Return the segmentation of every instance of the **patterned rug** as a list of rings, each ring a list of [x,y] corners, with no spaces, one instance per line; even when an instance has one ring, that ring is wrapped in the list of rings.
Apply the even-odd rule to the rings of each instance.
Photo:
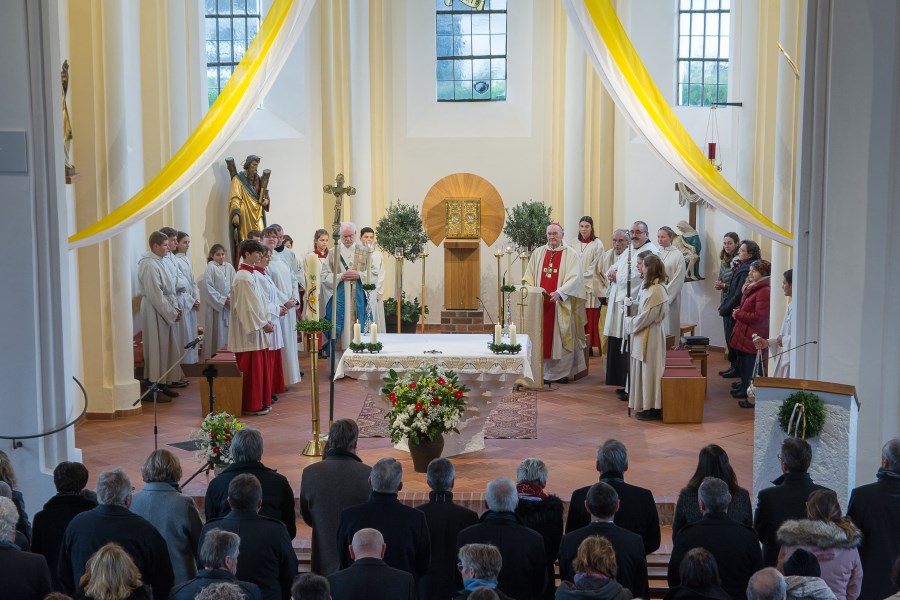
[[[536,391],[517,391],[504,397],[497,408],[492,411],[488,417],[485,432],[485,439],[537,439],[537,422]],[[388,427],[385,420],[386,406],[369,395],[366,399],[357,420],[360,430],[360,437],[366,438],[389,437]]]

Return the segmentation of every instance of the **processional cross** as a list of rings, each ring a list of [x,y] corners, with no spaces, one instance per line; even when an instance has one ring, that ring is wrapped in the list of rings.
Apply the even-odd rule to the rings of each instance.
[[[333,225],[333,234],[335,241],[336,248],[339,237],[339,229],[342,215],[343,199],[343,195],[352,196],[356,194],[356,188],[352,186],[344,186],[345,179],[343,174],[339,173],[335,179],[335,185],[327,184],[323,187],[323,192],[335,196],[335,201]]]

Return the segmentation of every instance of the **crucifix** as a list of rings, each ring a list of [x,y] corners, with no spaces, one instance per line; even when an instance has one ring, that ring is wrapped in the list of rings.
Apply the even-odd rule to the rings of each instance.
[[[541,270],[546,274],[546,278],[551,278],[553,273],[558,273],[558,268],[553,268],[553,260],[559,252],[549,251],[548,250],[549,256],[548,266]]]
[[[335,179],[335,185],[327,184],[322,188],[324,193],[333,195],[335,199],[333,225],[333,236],[334,244],[331,259],[331,271],[333,275],[333,282],[330,339],[330,397],[329,428],[333,422],[335,393],[334,388],[334,380],[336,365],[335,358],[336,352],[337,286],[342,284],[337,276],[339,267],[340,251],[339,247],[340,235],[340,226],[342,215],[344,196],[352,196],[356,194],[356,187],[344,185],[345,179],[343,174],[339,173]]]

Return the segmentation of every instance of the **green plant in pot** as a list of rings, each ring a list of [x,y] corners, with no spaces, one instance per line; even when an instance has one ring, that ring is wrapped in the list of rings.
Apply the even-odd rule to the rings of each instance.
[[[506,210],[507,216],[503,231],[504,235],[520,250],[525,250],[530,254],[537,247],[546,243],[546,229],[550,222],[551,207],[536,201],[527,201]]]
[[[421,315],[422,307],[417,296],[413,301],[406,300],[406,295],[404,291],[401,294],[401,329],[400,333],[415,333]],[[395,298],[388,297],[383,300],[387,332],[396,333],[397,302]],[[425,315],[430,314],[427,304],[424,309]]]

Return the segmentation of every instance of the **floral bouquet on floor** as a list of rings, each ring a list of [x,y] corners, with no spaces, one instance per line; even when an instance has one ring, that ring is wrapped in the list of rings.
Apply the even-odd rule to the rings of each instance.
[[[226,412],[209,413],[204,419],[199,429],[191,433],[191,439],[197,443],[199,450],[197,456],[198,460],[211,463],[215,466],[223,466],[231,464],[233,460],[230,453],[230,445],[235,432],[243,428],[243,424],[232,415]]]
[[[465,398],[469,388],[464,385],[459,384],[457,374],[438,366],[432,365],[419,370],[414,370],[399,376],[393,368],[384,379],[385,385],[381,392],[391,401],[391,409],[386,416],[392,441],[396,443],[406,438],[410,444],[419,444],[436,438],[447,432],[459,433],[457,427],[461,420],[465,406]]]

